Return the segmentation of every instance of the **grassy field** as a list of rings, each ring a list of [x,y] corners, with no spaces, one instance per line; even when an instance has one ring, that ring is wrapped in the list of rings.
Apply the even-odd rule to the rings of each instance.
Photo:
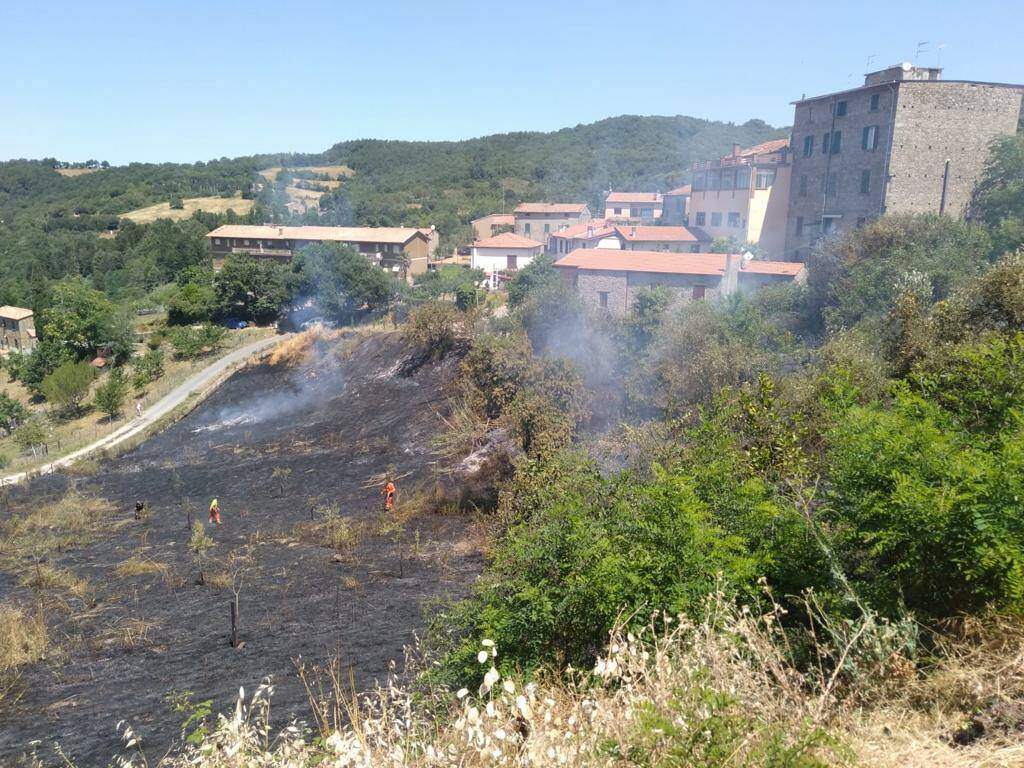
[[[289,170],[296,171],[310,171],[317,174],[326,174],[336,181],[353,176],[355,172],[349,167],[342,165],[330,165],[328,166],[307,166],[292,168]],[[267,169],[261,170],[260,174],[269,181],[274,182],[282,169],[281,167],[273,167]]]
[[[61,175],[67,177],[75,177],[95,172],[101,170],[100,168],[62,168],[58,169],[54,169]]]
[[[175,360],[169,347],[165,347],[165,373],[161,378],[150,384],[141,396],[132,391],[126,401],[124,416],[111,422],[98,410],[92,409],[75,419],[47,419],[46,426],[49,454],[45,456],[22,455],[11,437],[0,438],[0,455],[10,460],[0,474],[5,476],[49,462],[91,443],[118,429],[135,416],[134,409],[136,400],[141,400],[144,408],[157,401],[176,387],[193,373],[209,365],[220,356],[251,342],[273,335],[276,331],[273,327],[245,329],[228,333],[220,354],[195,361]],[[0,374],[0,390],[42,414],[47,414],[46,404],[31,403],[28,393],[20,383],[8,381],[5,374]],[[101,375],[94,385],[94,389],[106,379]],[[142,354],[146,349],[140,344],[137,353]]]
[[[239,194],[231,198],[223,198],[218,196],[187,198],[183,200],[184,209],[171,209],[169,202],[157,204],[125,213],[122,217],[140,223],[149,223],[162,218],[181,220],[189,218],[197,209],[213,213],[224,213],[230,209],[240,215],[248,213],[253,208],[254,200],[241,198]]]

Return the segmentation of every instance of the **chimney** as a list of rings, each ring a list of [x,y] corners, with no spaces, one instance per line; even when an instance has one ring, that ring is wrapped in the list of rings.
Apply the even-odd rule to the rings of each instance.
[[[732,154],[733,158],[739,156],[741,147],[739,143],[733,143]]]
[[[725,256],[725,268],[721,283],[720,294],[726,296],[735,293],[738,287],[740,261],[741,257],[737,254],[727,253]]]
[[[636,235],[636,226],[632,226],[631,229],[631,237],[635,237]]]
[[[283,227],[279,227],[278,229],[278,233],[279,235],[283,235]]]

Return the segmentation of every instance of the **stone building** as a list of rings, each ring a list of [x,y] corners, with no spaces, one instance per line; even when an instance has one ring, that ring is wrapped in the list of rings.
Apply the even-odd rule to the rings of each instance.
[[[242,255],[272,260],[282,263],[290,263],[296,250],[306,245],[331,242],[350,246],[387,271],[408,280],[427,271],[427,265],[437,248],[438,234],[436,228],[383,227],[275,226],[267,225],[224,225],[206,234],[216,269],[229,255]]]
[[[552,233],[590,220],[593,216],[585,203],[522,203],[514,209],[515,222],[514,227],[515,234],[542,242],[549,251],[552,250],[547,240]]]
[[[597,248],[578,250],[554,262],[565,284],[574,290],[584,304],[594,309],[603,309],[620,318],[630,314],[638,293],[655,286],[663,286],[671,290],[677,303],[714,298],[773,284],[805,280],[805,267],[800,263],[751,260],[740,254],[674,253],[643,251],[624,251]]]
[[[937,213],[964,218],[976,184],[983,172],[992,140],[1016,132],[1024,86],[970,81],[940,80],[941,70],[904,64],[867,74],[862,87],[796,101],[792,137],[792,171],[786,227],[785,257],[805,260],[811,244],[821,235],[843,231],[884,213]]]
[[[24,352],[30,352],[35,348],[37,339],[34,324],[34,312],[30,309],[5,305],[0,307],[0,353],[5,355],[11,351]]]

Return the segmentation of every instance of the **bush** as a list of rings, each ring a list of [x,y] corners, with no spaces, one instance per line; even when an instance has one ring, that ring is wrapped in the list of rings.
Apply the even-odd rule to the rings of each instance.
[[[124,405],[128,392],[128,384],[121,369],[115,368],[109,373],[106,381],[97,388],[94,398],[94,403],[99,410],[106,414],[111,421],[122,413]]]
[[[0,392],[0,430],[2,430],[8,435],[12,434],[16,428],[26,420],[29,416],[29,412],[27,408],[18,401],[5,392]]]
[[[74,363],[66,362],[57,368],[43,380],[41,389],[47,400],[58,407],[61,411],[71,414],[79,412],[95,376],[95,370],[89,363],[83,362]]]
[[[213,318],[217,310],[217,297],[212,284],[200,284],[189,282],[177,287],[167,303],[168,322],[173,325],[186,325],[208,321]]]
[[[443,301],[432,301],[415,308],[403,328],[403,335],[407,342],[425,350],[434,358],[443,357],[454,345],[460,333],[464,320],[462,313],[453,304]]]
[[[195,327],[183,327],[173,329],[169,336],[170,342],[178,359],[194,359],[214,353],[219,349],[227,332],[225,328],[210,323]]]
[[[132,382],[133,386],[136,391],[144,390],[146,386],[160,378],[164,373],[164,353],[160,348],[149,349],[141,356],[136,358],[133,362],[134,372]]]

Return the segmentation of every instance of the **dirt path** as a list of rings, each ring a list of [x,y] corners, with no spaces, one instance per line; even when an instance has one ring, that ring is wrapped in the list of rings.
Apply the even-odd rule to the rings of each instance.
[[[280,335],[254,342],[231,352],[205,368],[195,373],[146,410],[141,417],[136,417],[110,434],[88,445],[40,467],[0,478],[0,486],[16,484],[24,481],[27,477],[50,473],[67,467],[82,458],[102,449],[113,447],[147,429],[180,405],[194,392],[204,392],[226,372],[252,355],[258,353],[283,340],[288,335]]]

